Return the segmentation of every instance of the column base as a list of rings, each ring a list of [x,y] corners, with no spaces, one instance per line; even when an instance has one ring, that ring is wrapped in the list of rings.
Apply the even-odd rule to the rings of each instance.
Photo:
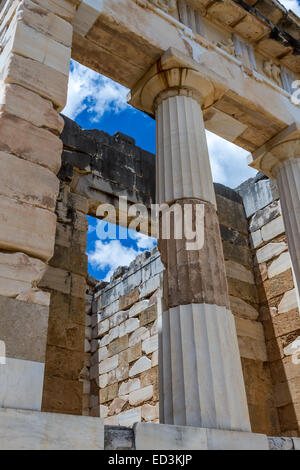
[[[0,450],[104,450],[104,425],[102,419],[97,418],[31,411],[15,409],[2,408],[0,411]]]
[[[214,429],[159,424],[143,423],[137,423],[134,427],[136,450],[269,450],[268,439],[266,435],[248,432]]]

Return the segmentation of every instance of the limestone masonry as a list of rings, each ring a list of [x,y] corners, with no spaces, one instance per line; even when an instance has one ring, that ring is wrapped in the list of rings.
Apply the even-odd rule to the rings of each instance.
[[[269,449],[300,450],[300,105],[300,19],[276,0],[31,0],[1,0],[0,9],[0,449]],[[143,203],[149,212],[152,203],[165,204],[170,216],[174,202],[183,209],[191,207],[194,214],[203,209],[204,245],[187,250],[188,236],[178,239],[173,222],[167,241],[157,230],[157,248],[140,255],[129,267],[118,267],[108,284],[90,277],[87,272],[87,215],[96,217],[98,208],[108,203],[117,208],[118,224],[124,224],[125,209],[118,207],[119,196],[127,196],[128,204]],[[117,132],[113,137],[99,130],[85,130],[61,114],[66,102],[71,58],[129,88],[128,103],[156,120],[157,151],[155,156],[136,146],[133,138]],[[234,190],[213,182],[205,129],[249,151],[248,164],[259,172]]]

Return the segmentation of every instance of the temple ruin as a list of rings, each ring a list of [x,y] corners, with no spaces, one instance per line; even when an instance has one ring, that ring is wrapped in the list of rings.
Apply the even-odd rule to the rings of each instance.
[[[275,0],[5,0],[0,3],[1,46],[0,139],[0,376],[0,449],[12,448],[53,449],[300,449],[300,92],[300,19]],[[191,206],[194,215],[201,205],[204,223],[204,246],[188,251],[186,237],[177,238],[173,226],[168,241],[158,234],[158,247],[139,256],[129,267],[118,267],[108,284],[89,277],[87,270],[87,215],[97,217],[98,208],[108,203],[117,208],[118,196],[126,196],[129,205],[140,203],[148,208],[155,203],[182,207]],[[155,118],[157,129],[157,151],[155,156],[136,146],[134,139],[119,132],[113,136],[99,130],[85,130],[60,113],[66,104],[70,58],[130,88],[129,104]],[[205,128],[249,151],[249,165],[258,170],[257,175],[234,189],[213,183],[205,132]],[[123,214],[118,211],[120,225]]]

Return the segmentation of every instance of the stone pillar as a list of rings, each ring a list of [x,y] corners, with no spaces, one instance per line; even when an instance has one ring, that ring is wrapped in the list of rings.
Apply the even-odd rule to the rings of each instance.
[[[234,320],[229,305],[224,259],[217,215],[214,191],[201,106],[206,105],[213,100],[214,89],[207,80],[168,51],[133,90],[131,103],[155,114],[157,122],[157,203],[166,203],[170,208],[174,202],[184,215],[190,210],[193,214],[193,228],[195,228],[197,211],[203,215],[203,245],[190,247],[186,235],[177,239],[173,218],[170,239],[163,239],[160,232],[159,247],[164,267],[164,306],[160,347],[160,422],[171,424],[245,431],[251,430]]]
[[[67,1],[62,3],[71,7],[67,10],[61,7],[59,2],[48,1],[30,0],[8,0],[1,9],[0,102],[0,312],[0,339],[6,345],[6,365],[0,365],[0,407],[41,410],[50,295],[37,287],[53,254],[56,228],[55,206],[60,184],[56,175],[60,167],[62,146],[59,136],[63,127],[63,121],[59,114],[66,101],[72,37],[72,27],[66,19],[71,20],[75,7]]]
[[[252,155],[253,160],[251,166],[261,171],[271,178],[276,179],[279,191],[283,217],[292,264],[297,287],[299,293],[300,285],[300,124],[294,124],[271,140]]]

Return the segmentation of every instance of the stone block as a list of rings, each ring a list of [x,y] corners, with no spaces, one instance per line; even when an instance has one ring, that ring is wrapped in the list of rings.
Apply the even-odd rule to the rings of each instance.
[[[50,37],[56,41],[70,48],[72,44],[72,26],[54,13],[49,11],[49,6],[51,2],[44,8],[36,3],[29,0],[25,0],[18,8],[18,19],[23,21],[21,22],[26,25],[45,35]],[[65,0],[62,2],[65,6],[67,5],[70,12],[72,11],[72,5]],[[39,1],[40,4],[43,4],[43,1]]]
[[[5,50],[33,60],[45,65],[52,69],[67,76],[71,57],[71,47],[55,40],[48,34],[46,35],[32,28],[33,24],[28,25],[20,21],[18,21],[14,30],[11,31],[11,37],[5,46]],[[67,24],[67,29],[66,34],[70,29],[70,25]]]
[[[254,284],[254,279],[252,271],[240,264],[230,260],[225,261],[226,276],[228,277],[239,280],[246,283],[253,284]]]
[[[110,426],[106,425],[105,432],[105,450],[134,450],[134,435],[132,429],[117,427]]]
[[[158,367],[153,367],[143,372],[140,377],[142,387],[147,387],[147,386],[152,384],[153,385],[158,384]]]
[[[66,349],[51,345],[47,345],[46,368],[46,375],[52,377],[58,377],[67,379],[77,381],[84,366],[84,358],[82,352]]]
[[[159,418],[159,408],[158,404],[155,405],[145,404],[142,407],[142,418],[147,422],[149,422]]]
[[[154,305],[150,307],[149,307],[141,313],[139,317],[140,323],[140,327],[145,327],[143,326],[150,324],[148,323],[154,322],[157,318],[157,307],[158,306]]]
[[[150,337],[150,333],[148,329],[145,327],[140,327],[130,335],[129,340],[129,346],[132,347],[144,340],[145,340]]]
[[[258,211],[264,208],[273,202],[273,197],[271,185],[270,180],[266,178],[256,181],[250,180],[235,189],[242,197],[247,218],[254,214]]]
[[[134,317],[136,316],[148,307],[149,301],[148,299],[140,301],[131,307],[129,311],[129,317]]]
[[[127,395],[132,392],[139,389],[140,387],[140,379],[136,378],[132,379],[130,379],[126,382],[121,383],[119,390],[119,396],[122,396]]]
[[[0,296],[0,332],[1,340],[5,342],[6,346],[6,353],[7,357],[38,362],[42,363],[45,362],[49,309],[50,308],[38,305],[30,304],[3,296]]]
[[[160,286],[161,288],[162,280],[162,274],[158,274],[153,277],[148,280],[149,281],[144,282],[140,288],[140,293],[139,298],[141,299],[148,296],[158,289]]]
[[[116,355],[103,360],[100,364],[99,371],[100,371],[100,375],[111,371],[117,367],[118,367],[118,356],[116,353]]]
[[[220,224],[225,226],[229,228],[235,229],[244,234],[248,234],[247,220],[246,219],[244,209],[242,204],[238,202],[229,199],[221,195],[216,194],[216,197],[218,210],[219,220]]]
[[[104,336],[109,330],[109,320],[107,319],[104,320],[99,322],[93,330],[93,337],[96,338],[100,338]]]
[[[48,307],[50,306],[50,293],[34,288],[26,291],[27,292],[22,292],[17,295],[16,299],[20,301],[26,302],[28,303],[37,304]]]
[[[254,232],[266,225],[279,216],[281,212],[280,201],[274,201],[262,209],[258,210],[251,218],[249,224],[249,228],[250,232]]]
[[[259,264],[270,260],[281,254],[283,252],[287,250],[287,244],[284,242],[272,243],[272,242],[268,244],[257,250],[256,255],[257,261]]]
[[[111,316],[109,320],[110,322],[110,328],[113,328],[117,326],[121,323],[128,319],[129,312],[127,311],[121,311]]]
[[[228,291],[230,296],[238,297],[246,301],[251,303],[256,304],[258,303],[258,299],[257,290],[256,286],[247,282],[243,282],[242,280],[237,279],[233,279],[229,277],[227,279],[228,287]]]
[[[23,120],[28,121],[37,127],[47,128],[55,131],[61,134],[64,124],[63,118],[59,114],[53,107],[51,101],[45,99],[35,93],[20,86],[12,84],[2,84],[0,87],[0,109],[2,113],[13,115]]]
[[[140,323],[138,318],[130,318],[120,325],[119,329],[119,333],[120,337],[121,337],[134,331],[138,329],[139,327],[139,323]]]
[[[128,348],[128,335],[125,335],[115,340],[108,345],[108,351],[109,355],[115,355]]]
[[[266,435],[244,432],[199,428],[187,426],[165,425],[146,423],[137,423],[134,428],[136,450],[230,450],[269,450],[268,441]]]
[[[73,297],[77,297],[83,299],[85,299],[86,291],[86,279],[83,277],[79,275],[72,273],[71,278],[71,294]]]
[[[119,414],[119,425],[122,426],[131,427],[136,423],[141,421],[141,407],[136,407],[126,411],[125,411]]]
[[[71,3],[67,0],[39,0],[39,5],[54,13],[55,15],[60,17],[64,19],[70,23],[74,16],[76,11],[76,7],[75,3]]]
[[[34,410],[40,411],[41,407],[43,389],[44,373],[44,364],[40,362],[35,362],[28,360],[24,360],[11,358],[7,357],[5,365],[0,365],[0,414],[1,412],[1,408],[18,408]],[[2,425],[0,417],[0,428],[3,429]],[[0,447],[3,441],[1,438]]]
[[[159,356],[158,354],[158,350],[156,351],[154,351],[151,358],[151,367],[153,368],[158,365]]]
[[[4,152],[8,154],[13,154],[24,159],[47,168],[56,174],[60,168],[61,162],[62,143],[58,136],[48,130],[36,127],[29,122],[9,114],[3,114],[0,119],[0,151]],[[18,139],[14,138],[17,134]]]
[[[262,237],[265,242],[273,239],[285,232],[285,229],[282,216],[280,216],[270,222],[262,227],[261,231]]]
[[[261,230],[258,230],[254,232],[250,232],[250,236],[251,244],[252,248],[256,248],[260,246],[263,242],[262,233],[261,235]]]
[[[129,376],[129,365],[123,365],[115,369],[116,375],[116,379],[119,383],[120,382],[124,380],[127,380]]]
[[[283,252],[278,258],[271,262],[271,263],[268,267],[268,275],[269,279],[270,279],[282,273],[291,268],[291,261],[289,252]]]
[[[267,280],[262,284],[258,285],[258,292],[260,300],[263,303],[278,296],[283,294],[292,289],[293,289],[294,285],[293,277],[291,268],[290,269],[272,278]]]
[[[32,286],[36,285],[38,283],[46,269],[46,264],[39,260],[28,256],[22,253],[0,253],[0,295],[11,297],[15,297],[23,293],[30,291]],[[40,302],[32,302],[36,304]]]
[[[2,70],[1,77],[7,83],[17,84],[26,88],[53,102],[55,108],[59,111],[63,109],[66,103],[68,83],[68,75],[60,72],[46,65],[32,59],[20,56],[16,54],[11,54],[5,64]]]
[[[51,212],[25,204],[20,203],[12,199],[0,195],[0,225],[1,229],[0,236],[0,247],[6,250],[10,250],[23,252],[46,261],[52,257],[54,248],[56,221],[56,216]]]
[[[284,293],[284,294],[278,306],[278,314],[284,313],[289,311],[298,307],[297,296],[296,291],[295,289],[291,289]]]
[[[147,355],[157,350],[158,350],[158,334],[157,334],[153,336],[152,336],[144,341],[142,343],[142,349]]]
[[[257,320],[259,313],[254,307],[238,297],[230,296],[230,303],[231,309],[233,314],[240,317],[251,320]]]
[[[82,383],[77,380],[69,380],[65,378],[56,377],[52,377],[45,375],[42,404],[42,411],[49,412],[59,412],[69,414],[78,415],[82,415],[82,403],[83,387]]]
[[[130,363],[135,361],[142,356],[142,353],[141,342],[138,343],[131,347],[127,350],[128,356],[128,362],[130,365]]]
[[[252,256],[249,248],[244,246],[238,246],[225,241],[225,242],[222,243],[223,247],[224,256],[225,260],[231,260],[243,265],[247,267],[252,267],[253,263],[252,260]]]
[[[141,373],[151,368],[151,359],[150,361],[147,357],[143,356],[137,361],[136,361],[130,369],[129,372],[129,376],[132,377]]]
[[[100,390],[99,394],[100,404],[102,404],[108,402],[112,400],[118,396],[118,385],[119,384],[115,383]]]
[[[104,428],[102,419],[88,417],[67,415],[52,413],[44,413],[20,410],[2,409],[0,412],[0,446],[1,450],[104,450]]]
[[[269,446],[270,450],[294,450],[294,447],[292,438],[284,437],[268,437]]]
[[[131,291],[127,294],[124,295],[120,297],[119,302],[119,309],[121,310],[125,310],[129,308],[139,300],[139,290],[137,287]]]
[[[120,414],[118,413],[120,413],[127,402],[129,400],[120,397],[116,397],[112,402],[109,407],[108,415]]]
[[[149,400],[153,397],[153,384],[148,386],[132,392],[129,395],[129,404],[132,406],[136,406],[141,404]]]
[[[64,270],[59,268],[55,268],[51,266],[48,266],[44,275],[39,284],[39,287],[49,289],[60,292],[68,295],[71,291],[71,274]]]

